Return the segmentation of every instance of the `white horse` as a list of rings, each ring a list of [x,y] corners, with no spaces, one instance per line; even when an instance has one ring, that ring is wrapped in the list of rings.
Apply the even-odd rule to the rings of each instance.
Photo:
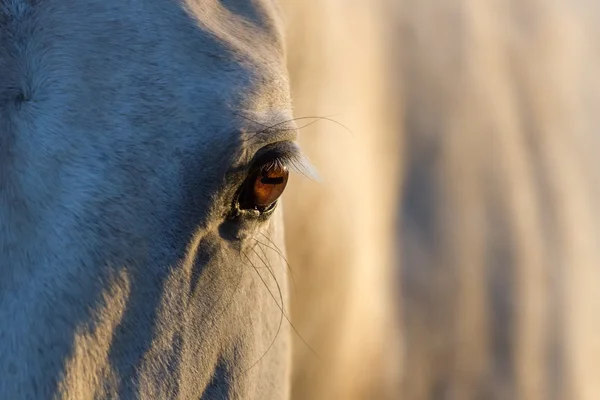
[[[284,270],[275,263],[282,248],[281,211],[276,204],[287,180],[287,168],[302,165],[292,116],[280,23],[271,1],[54,1],[5,0],[0,7],[0,124],[0,263],[2,267],[0,298],[0,398],[7,398],[187,398],[231,398],[282,399],[289,393],[290,355]]]
[[[598,83],[597,7],[593,1],[581,1],[378,0],[215,0],[0,0],[0,398],[286,399],[397,399],[400,393],[407,399],[598,399],[599,321],[597,283],[600,278],[598,237],[600,184],[596,167]],[[298,148],[299,131],[303,149],[320,169],[321,184],[291,176],[284,207],[280,199],[291,169],[310,175],[311,168]],[[400,249],[402,292],[396,298],[395,247]],[[350,127],[352,136],[336,124],[303,117],[330,117]],[[400,336],[397,320],[401,315],[404,329]],[[288,290],[289,270],[295,276]]]
[[[310,349],[310,356],[298,355],[297,376],[316,365],[315,370],[335,372],[304,382],[320,396],[339,395],[346,389],[370,386],[369,378],[350,386],[344,379],[359,373],[339,374],[346,354],[361,354],[360,350],[347,351],[360,345],[370,361],[381,355],[376,332],[383,331],[382,302],[377,294],[351,314],[335,305],[357,305],[363,300],[335,297],[329,315],[338,330],[320,329],[315,339],[309,328],[320,325],[298,317],[303,333],[291,325],[280,199],[290,171],[311,172],[296,142],[298,129],[293,117],[280,9],[270,0],[242,1],[1,0],[0,11],[0,399],[24,398],[285,399],[291,394],[291,337],[306,337],[297,352]],[[313,17],[321,18],[321,28],[330,23],[307,4],[286,3],[291,35],[298,35]],[[290,197],[291,209],[316,225],[329,225],[324,206],[310,210],[310,194],[314,189]],[[368,257],[385,257],[377,247],[366,247],[358,259],[330,260],[346,267],[337,284],[370,277],[358,268]],[[359,211],[353,231],[374,232],[368,215]],[[348,187],[348,177],[326,175],[324,188]],[[353,166],[368,179],[368,157]],[[308,236],[295,250],[305,255],[303,246],[315,246]],[[371,323],[370,341],[357,340]],[[311,51],[311,47],[294,49],[293,58]],[[306,34],[313,40],[323,33],[317,30]],[[310,96],[297,96],[300,107]],[[310,345],[324,337],[326,346]],[[306,211],[292,208],[299,204],[309,205]],[[301,35],[289,47],[302,45]],[[358,205],[350,194],[348,207]],[[311,264],[322,267],[323,257]],[[342,3],[329,2],[343,11]],[[375,191],[365,199],[377,199]]]

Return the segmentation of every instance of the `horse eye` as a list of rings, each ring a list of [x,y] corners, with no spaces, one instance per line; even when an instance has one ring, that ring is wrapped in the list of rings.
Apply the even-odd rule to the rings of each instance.
[[[240,207],[244,209],[251,209],[264,210],[268,208],[276,202],[282,194],[287,184],[289,173],[288,169],[284,166],[277,164],[272,164],[259,170],[251,177],[240,198]]]

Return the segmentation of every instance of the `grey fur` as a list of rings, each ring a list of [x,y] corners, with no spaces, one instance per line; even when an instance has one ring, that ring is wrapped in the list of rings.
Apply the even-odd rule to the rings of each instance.
[[[277,331],[287,297],[285,277],[276,252],[255,243],[261,232],[282,247],[281,210],[264,223],[231,221],[225,218],[245,166],[260,146],[278,140],[294,140],[294,128],[255,136],[260,127],[290,119],[291,112],[278,17],[270,1],[78,0],[0,0],[0,399],[64,398],[237,399],[280,399],[288,397],[289,352],[286,323]]]

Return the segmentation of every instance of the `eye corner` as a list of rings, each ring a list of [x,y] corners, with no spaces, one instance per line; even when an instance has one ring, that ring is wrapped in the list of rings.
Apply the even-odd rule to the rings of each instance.
[[[268,206],[264,207],[244,208],[239,201],[237,197],[232,207],[231,211],[226,215],[226,219],[231,220],[229,221],[236,220],[241,218],[245,219],[258,220],[260,221],[265,220],[277,209],[278,200]]]

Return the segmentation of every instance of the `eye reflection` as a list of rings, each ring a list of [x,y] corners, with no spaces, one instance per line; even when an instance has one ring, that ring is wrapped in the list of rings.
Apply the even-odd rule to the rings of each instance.
[[[289,173],[287,167],[276,164],[271,166],[261,169],[254,179],[252,190],[252,202],[255,207],[263,208],[271,205],[281,196],[287,184]]]

